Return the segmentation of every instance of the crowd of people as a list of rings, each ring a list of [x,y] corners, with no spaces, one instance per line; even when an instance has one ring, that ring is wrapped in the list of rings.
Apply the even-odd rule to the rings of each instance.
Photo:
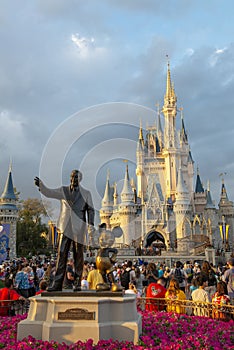
[[[188,261],[184,263],[177,261],[172,268],[167,267],[165,263],[156,263],[144,261],[128,260],[120,264],[116,263],[113,267],[112,275],[115,283],[117,283],[124,288],[126,294],[135,294],[139,297],[144,297],[152,299],[157,298],[173,301],[180,300],[191,300],[201,302],[211,302],[217,305],[226,305],[230,304],[234,305],[234,258],[230,258],[225,266],[219,265],[215,267],[207,261],[200,262],[202,263]],[[4,262],[1,266],[0,273],[0,300],[11,300],[26,299],[30,297],[43,292],[52,284],[55,272],[55,261],[51,259],[36,257],[30,259],[22,258]],[[81,284],[81,290],[96,290],[98,285],[103,283],[103,277],[97,268],[95,263],[84,262]],[[71,257],[67,262],[66,272],[63,284],[63,289],[74,289],[75,275],[74,262]],[[158,306],[151,301],[145,305],[147,310],[155,310],[166,309],[174,312],[183,313],[185,309],[178,304],[171,302],[165,306]],[[0,309],[0,315],[6,312]],[[217,316],[214,311],[213,317]],[[199,309],[197,313],[199,316]]]

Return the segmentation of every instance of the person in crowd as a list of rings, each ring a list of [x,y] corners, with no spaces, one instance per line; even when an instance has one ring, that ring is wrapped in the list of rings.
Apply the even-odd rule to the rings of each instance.
[[[196,277],[200,274],[201,270],[201,267],[199,263],[197,262],[195,262],[193,270],[194,276]]]
[[[215,273],[213,269],[208,261],[203,261],[201,268],[201,275],[205,277],[208,281],[208,286],[205,287],[205,289],[209,295],[209,299],[211,300],[213,294],[215,293],[216,289],[217,281]]]
[[[182,268],[182,265],[180,261],[177,261],[175,264],[175,268],[171,270],[171,272],[170,274],[172,277],[177,279],[179,283],[179,287],[184,293],[185,291],[186,281],[188,277],[186,273]]]
[[[146,279],[148,280],[148,286],[151,283],[156,283],[158,278],[158,271],[156,267],[155,263],[151,262],[148,264],[147,271]]]
[[[185,287],[185,291],[189,297],[190,293],[190,288],[193,278],[193,271],[192,266],[188,260],[184,265],[184,268],[183,269],[187,275],[186,283]]]
[[[68,262],[66,267],[66,271],[63,284],[63,288],[66,289],[73,289],[73,287],[75,279],[74,262],[75,261],[71,258],[67,260],[69,261]]]
[[[131,260],[128,261],[123,264],[123,266],[122,271],[120,277],[121,286],[127,290],[129,287],[129,283],[135,283],[136,279],[135,271],[132,268],[133,263],[132,262]]]
[[[29,282],[28,275],[24,270],[24,268],[22,264],[20,264],[19,263],[18,268],[15,278],[15,286],[19,294],[25,298],[28,298],[29,296]]]
[[[140,294],[136,288],[135,284],[131,282],[129,283],[129,287],[126,291],[125,289],[125,294],[133,294],[138,296],[136,297],[140,297]]]
[[[131,283],[135,283],[136,279],[135,269],[133,267],[133,263],[130,259],[127,263],[126,271],[129,271],[130,275],[130,281]]]
[[[140,293],[140,295],[142,295],[143,285],[144,276],[141,272],[140,268],[137,265],[135,268],[136,283],[136,287],[137,289]]]
[[[89,262],[86,260],[85,259],[83,266],[83,271],[82,275],[84,278],[84,276],[88,277],[89,272],[91,268]]]
[[[212,303],[216,308],[213,307],[212,312],[212,317],[215,318],[226,320],[228,320],[230,319],[228,315],[229,314],[225,312],[225,305],[231,304],[230,303],[230,297],[228,296],[228,292],[226,283],[223,281],[219,281],[217,284],[217,290],[215,294],[213,295],[212,299]]]
[[[164,273],[164,269],[162,264],[160,264],[158,271],[158,278],[162,277]]]
[[[36,272],[39,282],[43,279],[44,273],[45,272],[43,267],[41,263],[38,263],[36,267]]]
[[[51,284],[53,280],[52,271],[53,267],[53,263],[47,263],[49,264],[45,267],[44,268],[44,272],[43,279],[47,282],[48,286],[51,285]]]
[[[97,269],[96,267],[96,263],[94,263],[94,267],[93,269],[89,271],[87,279],[87,281],[89,285],[89,289],[92,290],[96,290],[97,285],[99,284],[103,284],[104,282],[102,275]]]
[[[36,265],[32,265],[32,269],[34,277],[34,283],[35,291],[34,296],[35,294],[39,289],[39,283],[40,281],[37,274],[37,267]]]
[[[81,281],[81,290],[84,291],[88,290],[89,288],[89,282],[87,280],[87,275],[83,275]],[[90,272],[92,271],[91,269]]]
[[[41,280],[39,284],[39,289],[36,293],[36,295],[39,295],[43,292],[45,292],[48,286],[48,284],[46,280]]]
[[[198,288],[192,292],[191,296],[192,300],[196,302],[207,303],[211,301],[210,297],[208,293],[205,289],[208,285],[208,278],[204,275],[200,274],[197,278]],[[201,306],[195,306],[194,309],[194,315],[199,316],[209,316],[209,310],[208,312],[205,308],[206,305],[205,304]]]
[[[154,299],[161,299],[165,298],[165,295],[167,290],[165,287],[165,286],[167,282],[166,280],[163,276],[159,278],[156,283],[150,283],[148,287],[147,286],[146,298],[151,298],[148,300],[146,300],[146,310],[151,311],[161,311],[165,309],[165,302],[161,301],[158,302],[153,300]]]
[[[198,283],[197,278],[194,277],[192,280],[191,284],[189,288],[189,294],[191,297],[192,292],[197,289],[198,289]]]
[[[10,306],[8,301],[10,300],[14,301],[15,300],[25,300],[25,298],[16,292],[13,288],[13,280],[11,279],[6,279],[5,282],[5,287],[0,290],[0,299],[1,303],[0,303],[2,307],[0,307],[0,316],[8,316],[9,314]]]
[[[227,285],[228,295],[230,298],[231,304],[234,305],[234,258],[230,258],[227,263],[229,268],[224,272],[223,279],[224,281]]]
[[[170,276],[171,272],[169,267],[167,266],[166,265],[165,270],[163,276],[166,280],[166,284],[165,287],[167,288],[169,285]]]
[[[32,268],[30,266],[26,266],[23,270],[28,276],[29,287],[28,290],[28,297],[34,296],[36,292],[35,288],[34,279],[34,274]]]
[[[186,300],[186,296],[184,292],[180,289],[178,279],[174,278],[173,277],[170,281],[169,286],[165,294],[165,297],[167,306],[167,310],[168,312],[183,313],[185,312],[185,307],[177,303],[177,301]]]

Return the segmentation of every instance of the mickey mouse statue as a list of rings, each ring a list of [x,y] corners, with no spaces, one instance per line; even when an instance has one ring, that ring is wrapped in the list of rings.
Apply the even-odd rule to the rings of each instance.
[[[103,223],[99,225],[99,242],[100,248],[98,251],[96,259],[96,265],[98,270],[101,274],[103,278],[104,282],[97,285],[95,290],[102,291],[110,290],[113,292],[121,291],[124,289],[119,284],[115,282],[114,275],[113,276],[114,266],[117,256],[117,252],[118,252],[116,248],[111,248],[114,242],[116,237],[120,237],[123,233],[122,229],[119,227],[114,228],[112,231],[106,229],[106,225],[107,224]],[[110,281],[111,285],[108,283],[108,279]]]

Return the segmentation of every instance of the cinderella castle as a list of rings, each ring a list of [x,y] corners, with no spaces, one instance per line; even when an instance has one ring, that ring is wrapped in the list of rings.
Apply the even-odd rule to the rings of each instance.
[[[171,79],[170,67],[168,62],[167,72],[166,89],[162,111],[164,121],[159,113],[156,126],[147,127],[145,132],[140,124],[136,153],[136,185],[134,180],[129,178],[128,165],[126,169],[123,187],[119,196],[116,184],[110,184],[109,176],[107,177],[105,190],[100,211],[100,221],[106,224],[109,229],[120,226],[123,232],[122,236],[116,238],[116,247],[132,247],[140,249],[155,246],[161,247],[162,255],[170,251],[187,256],[204,254],[206,247],[214,248],[217,254],[227,251],[231,252],[234,248],[234,207],[233,202],[229,200],[223,178],[222,180],[220,200],[217,209],[214,204],[209,186],[205,189],[202,183],[198,169],[194,175],[194,164],[183,117],[181,115],[181,125],[178,131],[176,127],[177,107],[177,97]]]

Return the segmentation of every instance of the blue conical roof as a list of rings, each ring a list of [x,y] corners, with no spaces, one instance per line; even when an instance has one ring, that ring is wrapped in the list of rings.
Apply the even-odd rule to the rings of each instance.
[[[196,182],[195,193],[204,193],[204,189],[202,184],[201,181],[198,169],[197,171],[197,177]]]
[[[14,192],[13,182],[12,179],[12,174],[10,169],[8,175],[4,190],[2,194],[1,199],[7,199],[16,200],[16,196]]]

